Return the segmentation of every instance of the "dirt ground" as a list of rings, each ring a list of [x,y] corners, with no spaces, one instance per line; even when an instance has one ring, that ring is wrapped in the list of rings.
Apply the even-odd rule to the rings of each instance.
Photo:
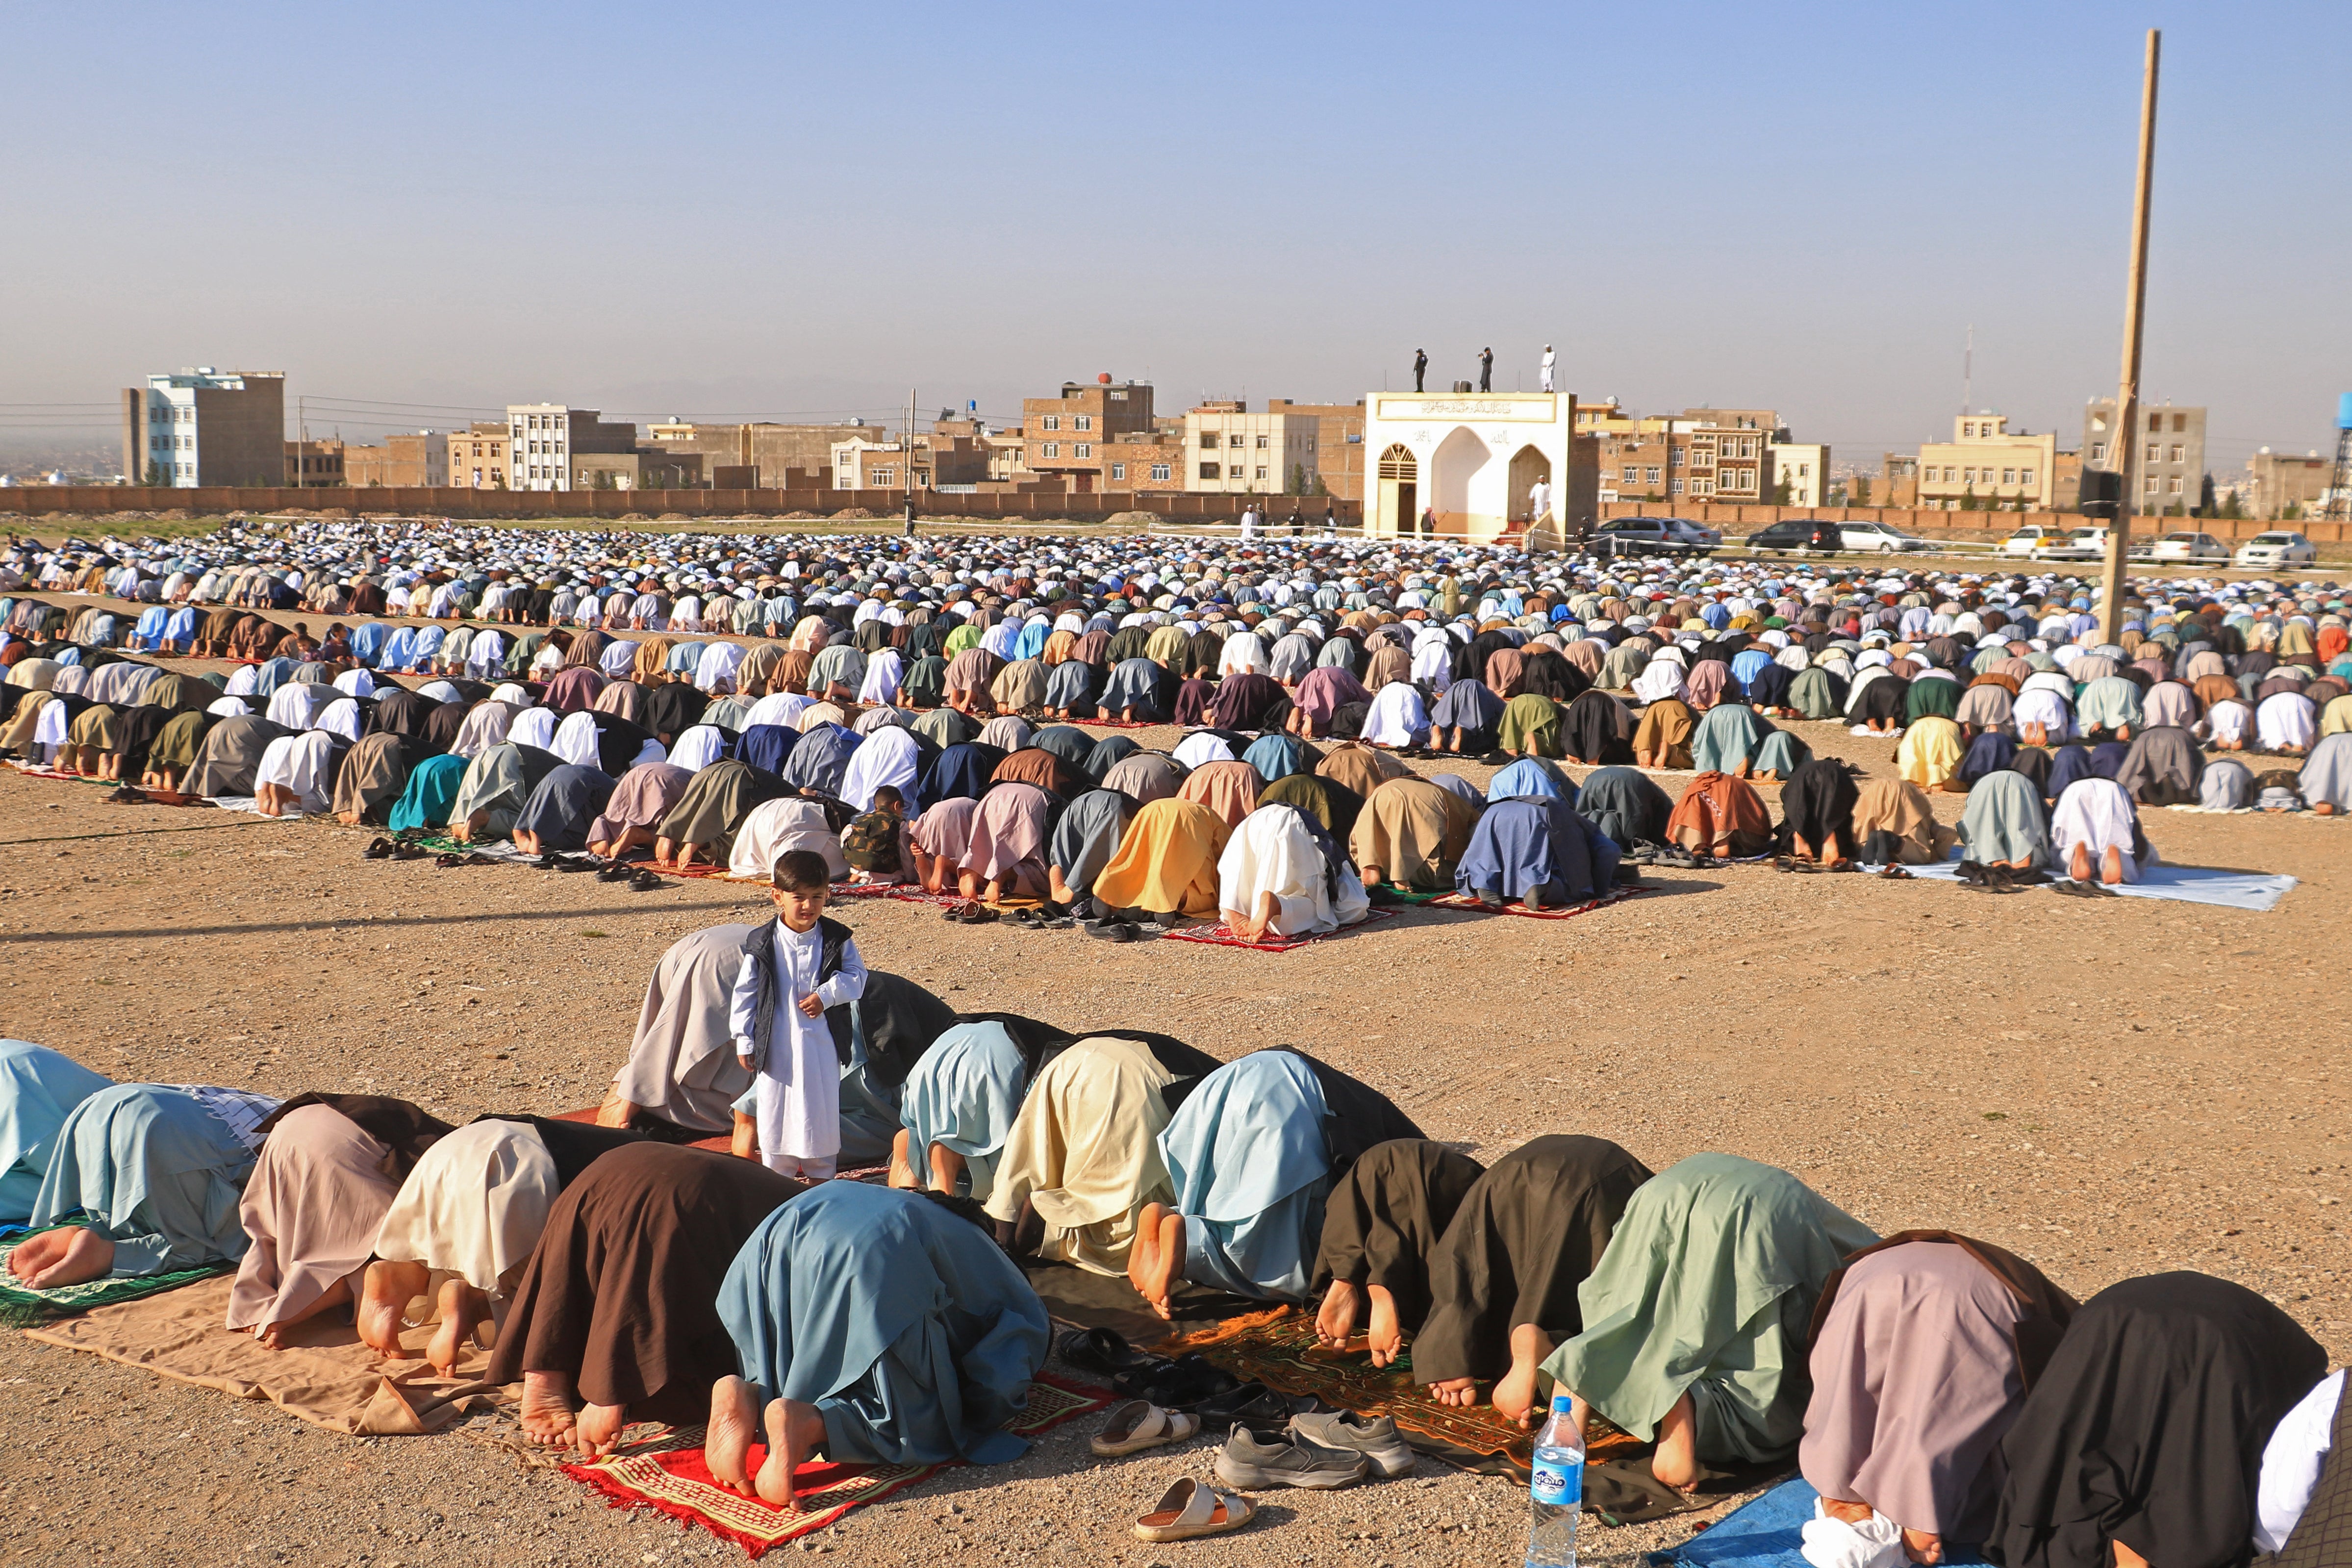
[[[1653,872],[1663,891],[1568,921],[1415,911],[1286,954],[943,924],[929,909],[884,901],[841,908],[870,964],[908,974],[964,1009],[1013,1008],[1072,1028],[1119,1023],[1169,1031],[1224,1058],[1283,1041],[1302,1045],[1390,1094],[1432,1134],[1488,1160],[1541,1131],[1612,1137],[1656,1168],[1706,1149],[1781,1164],[1881,1231],[1933,1225],[1990,1238],[2032,1259],[2080,1298],[2129,1275],[2189,1268],[2240,1280],[2283,1303],[2341,1360],[2352,1343],[2338,1204],[2351,1185],[2336,1040],[2347,996],[2327,938],[2352,888],[2352,826],[2319,819],[2148,812],[2146,831],[2169,862],[2293,873],[2304,883],[2269,914],[2121,899],[2101,902],[1745,868]],[[697,880],[643,894],[530,868],[363,861],[367,830],[103,802],[100,788],[0,774],[0,1033],[55,1047],[119,1079],[400,1094],[447,1117],[593,1104],[627,1046],[645,977],[667,944],[703,925],[764,915],[757,889]],[[364,1441],[9,1334],[0,1345],[0,1560],[42,1563],[654,1564],[737,1556],[738,1549],[652,1514],[619,1514],[570,1481],[448,1433]],[[1265,1493],[1249,1532],[1182,1548],[1145,1546],[1126,1527],[1178,1474],[1209,1474],[1210,1444],[1098,1463],[1082,1419],[1004,1468],[953,1470],[791,1547],[877,1568],[938,1558],[1097,1563],[1515,1564],[1525,1542],[1524,1490],[1423,1460],[1412,1478],[1332,1494]],[[1586,1561],[1612,1567],[1688,1534],[1702,1519],[1586,1534]],[[1888,773],[1890,743],[1798,725],[1815,750]]]

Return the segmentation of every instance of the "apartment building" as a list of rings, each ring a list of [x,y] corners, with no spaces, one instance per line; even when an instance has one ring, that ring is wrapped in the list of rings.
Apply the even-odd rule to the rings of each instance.
[[[1767,444],[1768,468],[1764,500],[1792,506],[1815,507],[1825,505],[1830,474],[1831,453],[1828,444],[1772,441]]]
[[[635,452],[637,438],[635,424],[602,421],[598,411],[552,404],[508,405],[507,422],[510,444],[509,489],[548,491],[573,489],[572,458],[595,454],[622,455]]]
[[[1917,506],[1929,509],[1961,510],[1964,502],[2006,509],[2049,510],[2053,500],[2057,453],[2054,434],[2035,435],[2011,429],[2008,416],[1989,413],[1956,416],[1952,442],[1923,444],[1918,455]]]
[[[201,486],[278,486],[287,479],[283,372],[221,372],[207,366],[150,375],[145,385],[122,390],[122,472],[133,481],[180,488]]]
[[[1242,400],[1218,400],[1197,405],[1184,416],[1181,434],[1183,489],[1193,493],[1273,494],[1309,492],[1318,469],[1321,416],[1303,412],[1249,412]]]
[[[1654,501],[1669,506],[1680,500],[1759,504],[1771,499],[1769,449],[1779,426],[1755,423],[1714,424],[1715,410],[1694,410],[1690,413],[1709,416],[1705,422],[1682,416],[1622,421],[1596,421],[1585,427],[1598,447],[1598,500],[1603,503],[1635,500]],[[1743,419],[1752,413],[1769,420],[1769,411],[1738,411]]]
[[[2206,466],[2207,408],[2172,405],[2142,405],[2135,453],[2136,481],[2127,483],[2124,493],[2136,514],[2158,515],[2178,508],[2184,513],[2200,505]],[[2086,405],[2082,452],[2085,467],[2116,472],[2116,401],[2110,397],[2091,399]]]
[[[2313,451],[2302,456],[2277,454],[2265,446],[2248,460],[2244,489],[2250,516],[2266,521],[2315,515],[2333,479],[2333,459]]]
[[[449,458],[452,442],[465,438],[428,430],[387,436],[383,445],[346,447],[342,454],[343,482],[354,488],[440,488],[451,483]]]
[[[1110,488],[1108,444],[1134,445],[1154,434],[1153,389],[1149,383],[1116,383],[1106,374],[1091,384],[1065,383],[1058,396],[1024,399],[1023,463],[1036,477],[1059,479],[1078,493]],[[1119,459],[1132,466],[1131,457]]]
[[[331,437],[309,441],[287,440],[283,443],[284,461],[280,485],[297,488],[332,488],[343,486],[346,482],[346,446],[338,438]]]
[[[456,488],[480,489],[515,489],[509,478],[512,440],[508,425],[501,422],[475,421],[465,432],[453,432],[446,437],[446,482]]]
[[[1361,398],[1351,404],[1304,404],[1279,398],[1266,401],[1267,413],[1312,417],[1318,423],[1315,437],[1318,461],[1309,474],[1311,490],[1318,482],[1324,493],[1343,500],[1362,500],[1365,491],[1365,406]]]
[[[712,483],[721,489],[786,489],[799,484],[820,488],[831,483],[831,452],[835,442],[860,439],[878,441],[887,438],[880,428],[859,419],[842,423],[794,424],[766,422],[737,423],[698,423],[675,419],[647,427],[652,446],[664,451],[698,454]]]

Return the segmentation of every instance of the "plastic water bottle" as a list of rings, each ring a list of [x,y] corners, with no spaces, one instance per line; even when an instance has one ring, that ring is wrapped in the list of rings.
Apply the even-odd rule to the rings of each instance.
[[[1531,1531],[1525,1568],[1575,1568],[1585,1459],[1584,1444],[1572,1417],[1571,1396],[1564,1391],[1556,1393],[1549,1418],[1536,1437],[1530,1486]]]

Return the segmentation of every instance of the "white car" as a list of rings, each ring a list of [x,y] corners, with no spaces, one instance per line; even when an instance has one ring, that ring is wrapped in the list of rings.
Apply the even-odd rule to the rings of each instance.
[[[1935,542],[1915,535],[1907,534],[1884,522],[1841,523],[1841,541],[1843,549],[1849,552],[1886,554],[1936,551],[1938,547]]]
[[[2032,547],[2029,552],[2031,559],[2050,561],[2062,560],[2087,561],[2103,559],[2105,552],[2107,531],[2102,527],[2083,527],[2074,529]]]
[[[2029,524],[2021,526],[2002,542],[2000,552],[2012,556],[2035,557],[2043,550],[2061,543],[2066,536],[2063,531],[2041,525]]]
[[[2154,542],[2146,559],[2157,562],[2210,562],[2226,563],[2230,558],[2229,549],[2210,534],[2195,531],[2179,531],[2162,535]]]
[[[2315,563],[2316,557],[2315,548],[2307,538],[2294,531],[2271,531],[2259,534],[2240,547],[2233,559],[2233,565],[2242,568],[2259,568]]]

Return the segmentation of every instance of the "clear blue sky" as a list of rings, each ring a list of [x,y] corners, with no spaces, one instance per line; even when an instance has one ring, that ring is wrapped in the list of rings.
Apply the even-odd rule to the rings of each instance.
[[[1975,326],[1975,401],[2075,444],[2084,398],[2115,389],[2143,28],[2161,25],[2166,44],[2145,392],[2213,407],[2211,467],[2236,470],[2254,446],[2322,447],[2352,371],[2352,152],[2342,83],[2352,79],[2352,7],[2337,5],[1612,5],[1037,7],[149,5],[16,7],[0,122],[5,246],[0,404],[98,404],[149,371],[202,363],[289,371],[294,393],[429,405],[420,423],[517,400],[562,399],[638,417],[799,415],[977,402],[989,413],[1098,370],[1155,381],[1163,409],[1208,395],[1345,399],[1404,380],[1416,345],[1446,382],[1491,342],[1501,385],[1530,384],[1540,343],[1558,344],[1565,389],[1650,411],[1706,402],[1769,405],[1849,459],[1947,436],[1959,401],[1962,333]],[[5,408],[0,440],[49,428]]]

